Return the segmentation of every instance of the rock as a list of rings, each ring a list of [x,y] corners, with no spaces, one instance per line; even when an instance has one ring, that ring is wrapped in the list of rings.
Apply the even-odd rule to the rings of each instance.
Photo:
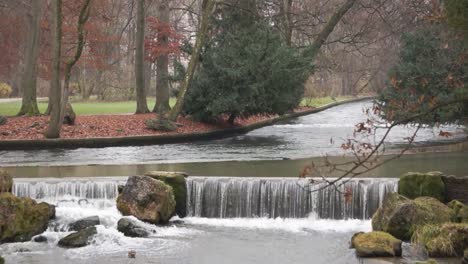
[[[4,258],[0,256],[0,264],[5,264],[5,262]]]
[[[136,251],[134,250],[130,250],[128,253],[128,258],[136,258]]]
[[[118,194],[122,193],[124,186],[125,185],[120,185],[120,183],[117,187]]]
[[[461,177],[451,176],[444,176],[442,178],[446,187],[446,201],[458,200],[459,201],[465,204],[468,204],[468,176]]]
[[[462,260],[462,264],[468,264],[468,248],[464,250],[464,254]]]
[[[372,217],[372,226],[374,231],[382,231],[387,232],[399,239],[406,241],[410,240],[416,227],[422,225],[450,222],[453,216],[453,210],[433,197],[421,197],[411,200],[394,192],[392,194],[388,195],[383,204]]]
[[[70,224],[69,225],[69,230],[72,231],[78,231],[82,230],[91,226],[100,225],[100,220],[98,216],[90,216],[76,221]]]
[[[445,185],[442,179],[442,172],[433,172],[421,173],[413,172],[409,172],[402,175],[398,183],[398,193],[408,198],[413,199],[424,196],[432,197],[437,199],[442,202],[445,202]]]
[[[3,125],[5,125],[7,122],[7,117],[3,116],[0,116],[0,126]]]
[[[13,180],[11,176],[7,171],[3,170],[0,169],[0,193],[5,192],[12,192]]]
[[[33,240],[35,242],[41,243],[46,242],[48,241],[47,237],[43,236],[44,235],[41,235],[34,237]]]
[[[31,250],[26,248],[20,248],[18,249],[17,250],[16,248],[15,253],[22,253],[31,252]]]
[[[468,223],[468,206],[456,200],[454,200],[447,204],[454,212],[453,222],[464,223]]]
[[[67,103],[66,107],[65,108],[65,112],[63,122],[63,124],[72,125],[76,124],[75,123],[76,115],[70,103]]]
[[[400,257],[402,254],[402,241],[385,232],[373,231],[375,232],[363,233],[358,233],[354,235],[352,239],[351,246],[356,249],[356,255],[359,257]]]
[[[156,171],[152,171],[145,173],[145,176],[162,181],[168,185],[172,187],[176,203],[176,207],[175,210],[177,215],[182,218],[186,216],[186,207],[187,193],[186,178],[188,174],[184,172],[175,172]]]
[[[0,193],[0,243],[5,242],[19,242],[30,241],[32,237],[44,232],[47,228],[49,219],[53,218],[55,215],[55,207],[46,203],[39,203],[29,198],[19,198],[10,193]]]
[[[462,257],[466,248],[468,248],[468,223],[445,223],[441,224],[425,225],[418,228],[417,229],[414,234],[412,240],[415,243],[425,247],[429,256],[432,257]]]
[[[154,224],[166,224],[174,214],[175,210],[175,201],[172,188],[161,181],[152,178],[147,176],[130,176],[122,192],[117,199],[117,209],[125,216],[131,215],[142,221],[148,222]]]
[[[69,248],[74,248],[83,247],[90,244],[90,241],[93,236],[97,234],[97,230],[95,226],[91,226],[84,229],[80,231],[70,234],[63,238],[59,240],[58,244],[60,247]]]
[[[153,130],[170,132],[172,131],[176,131],[178,127],[176,124],[167,119],[161,118],[158,118],[154,119],[149,119],[145,120],[145,124],[147,127],[148,128]]]
[[[117,230],[122,233],[126,236],[131,237],[147,237],[149,236],[149,232],[145,229],[133,221],[127,218],[121,218],[118,222]]]

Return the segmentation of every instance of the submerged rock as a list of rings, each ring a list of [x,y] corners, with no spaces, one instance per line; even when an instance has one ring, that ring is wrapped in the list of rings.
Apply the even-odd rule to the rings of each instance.
[[[433,197],[421,197],[411,200],[394,192],[393,194],[388,195],[383,204],[372,217],[372,226],[374,231],[382,231],[387,232],[399,239],[406,241],[410,240],[416,227],[427,224],[433,224],[450,222],[453,217],[453,210]]]
[[[172,187],[176,203],[175,211],[178,216],[182,218],[186,216],[186,207],[187,193],[186,178],[189,174],[182,172],[175,172],[155,171],[151,171],[144,174],[154,179],[162,181],[168,185]]]
[[[398,183],[398,193],[408,198],[413,199],[424,196],[431,197],[435,198],[442,202],[445,202],[445,185],[442,179],[442,172],[431,172],[423,173],[413,172],[409,172],[402,175]]]
[[[142,221],[148,222],[154,224],[162,224],[167,223],[174,214],[176,204],[172,188],[161,181],[152,178],[147,176],[130,176],[122,192],[117,199],[117,209],[125,216],[131,215]]]
[[[40,235],[33,238],[34,243],[35,242],[40,243],[46,242],[48,241],[47,237],[43,236],[44,235]]]
[[[80,231],[70,234],[63,238],[59,240],[58,244],[60,247],[69,248],[74,248],[83,247],[89,245],[93,236],[97,234],[97,230],[95,226],[91,226],[84,229]]]
[[[147,230],[130,219],[126,218],[121,218],[118,222],[117,230],[122,233],[126,236],[131,237],[147,237],[149,236],[149,232]]]
[[[351,242],[351,247],[356,249],[356,255],[359,257],[398,257],[402,255],[402,241],[385,232],[373,231],[375,232],[363,233],[358,233],[353,236]]]
[[[468,248],[468,224],[464,223],[444,223],[446,224],[425,225],[418,228],[413,235],[412,241],[417,244],[424,246],[427,252],[430,257],[462,257],[464,253],[464,250]]]
[[[79,231],[91,226],[100,225],[100,220],[98,216],[91,216],[81,219],[80,219],[74,222],[69,225],[69,230],[72,231]]]
[[[0,193],[0,243],[5,242],[19,242],[30,241],[32,237],[44,232],[47,228],[49,219],[55,217],[55,206],[44,203],[39,203],[29,198],[19,198],[10,193]]]
[[[11,192],[13,184],[13,180],[11,176],[7,171],[0,169],[0,193],[5,192]]]

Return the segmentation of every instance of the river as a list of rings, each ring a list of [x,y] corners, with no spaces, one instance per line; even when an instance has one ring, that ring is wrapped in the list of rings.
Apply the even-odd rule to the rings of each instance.
[[[253,131],[245,135],[218,140],[178,144],[132,147],[117,147],[97,149],[10,151],[0,151],[0,164],[15,175],[14,193],[57,205],[57,218],[44,234],[48,239],[47,243],[24,242],[0,245],[0,255],[4,256],[7,263],[29,264],[90,263],[108,264],[127,263],[253,263],[338,263],[395,263],[410,262],[422,256],[409,255],[408,244],[403,258],[380,260],[360,260],[355,257],[354,250],[348,248],[348,241],[354,232],[371,230],[370,217],[388,193],[396,190],[396,177],[406,171],[442,170],[446,173],[460,175],[468,171],[466,146],[450,148],[438,147],[425,150],[432,152],[407,155],[341,187],[353,189],[353,200],[347,201],[333,188],[327,188],[320,192],[310,192],[302,179],[296,179],[300,168],[312,162],[319,162],[325,154],[342,155],[341,141],[352,135],[354,124],[366,120],[363,109],[370,106],[369,102],[342,105],[314,114]],[[188,177],[188,217],[167,226],[155,226],[144,224],[145,228],[155,232],[148,238],[127,238],[116,230],[117,221],[122,217],[115,207],[117,185],[125,182],[126,176],[156,170],[183,170],[199,177]],[[67,229],[68,224],[81,218],[98,214],[101,220],[98,231],[90,246],[77,249],[64,249],[57,247],[58,240],[69,233]],[[423,128],[416,141],[420,145],[433,145],[467,138],[461,127],[448,126],[436,129]],[[402,144],[413,128],[402,126],[395,129],[389,139],[389,148]],[[454,136],[447,139],[438,136],[440,129],[451,132]],[[134,249],[137,255],[136,259],[128,259],[126,253]],[[440,260],[440,263],[456,263],[456,260]],[[349,157],[333,157],[339,162]]]

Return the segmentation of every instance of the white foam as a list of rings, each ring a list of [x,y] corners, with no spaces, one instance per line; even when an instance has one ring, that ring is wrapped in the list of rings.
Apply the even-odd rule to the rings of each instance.
[[[315,219],[315,217],[296,219],[290,219],[278,218],[274,219],[268,218],[231,218],[227,219],[211,218],[204,218],[190,217],[188,218],[184,218],[184,223],[192,225],[200,225],[221,227],[249,229],[281,230],[291,232],[306,232],[310,231],[331,232],[337,232],[341,233],[348,232],[367,232],[372,230],[371,224],[371,220],[335,220]]]

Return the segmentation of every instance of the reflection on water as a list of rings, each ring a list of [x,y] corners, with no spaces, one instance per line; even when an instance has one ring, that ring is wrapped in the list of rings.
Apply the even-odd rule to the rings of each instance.
[[[127,147],[115,147],[92,149],[53,150],[13,151],[0,151],[0,166],[29,165],[75,165],[98,164],[145,164],[185,162],[198,162],[232,160],[272,160],[286,158],[297,159],[320,156],[326,154],[333,155],[342,154],[340,146],[344,139],[352,136],[354,125],[367,119],[362,110],[370,106],[371,101],[346,104],[331,108],[324,111],[252,131],[248,134],[219,140],[194,142],[190,143]],[[461,127],[449,126],[435,129],[429,128],[422,128],[416,141],[421,142],[438,142],[457,139],[466,137]],[[411,135],[415,128],[402,126],[394,129],[388,139],[393,144],[403,143],[405,138]],[[439,136],[440,129],[453,133],[456,137],[447,139]],[[378,138],[385,131],[379,130]]]

